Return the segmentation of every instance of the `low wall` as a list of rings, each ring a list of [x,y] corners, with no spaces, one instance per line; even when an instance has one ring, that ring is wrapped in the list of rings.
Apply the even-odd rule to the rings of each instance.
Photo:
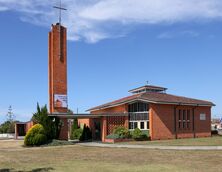
[[[10,133],[2,133],[4,134],[0,134],[0,139],[14,139],[15,138],[15,134],[14,133],[10,134],[12,133],[8,134]]]
[[[133,141],[133,139],[105,139],[104,142],[107,143],[115,143],[126,142]]]

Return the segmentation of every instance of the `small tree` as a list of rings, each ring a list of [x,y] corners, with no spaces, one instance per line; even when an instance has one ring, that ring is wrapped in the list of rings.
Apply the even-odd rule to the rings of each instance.
[[[72,131],[74,131],[74,130],[79,128],[78,123],[78,119],[76,118],[74,118],[72,127]]]
[[[49,140],[52,139],[58,138],[61,126],[60,124],[60,120],[57,118],[52,118],[48,116],[48,112],[47,107],[46,105],[40,108],[39,104],[37,102],[37,112],[33,114],[33,115],[32,119],[34,123],[36,123],[40,124],[44,127],[46,134],[46,135]]]
[[[9,121],[8,121],[4,122],[4,123],[0,125],[0,133],[15,133],[15,122],[11,121],[13,122]]]
[[[10,105],[8,109],[7,117],[7,121],[10,121],[11,123],[15,120],[15,116],[12,110],[12,106]]]
[[[75,139],[80,139],[81,136],[83,131],[78,125],[78,121],[77,118],[74,118],[71,131],[71,135],[70,138],[74,140]]]
[[[82,134],[80,138],[80,141],[88,141],[92,139],[92,133],[89,127],[84,124],[84,126]]]

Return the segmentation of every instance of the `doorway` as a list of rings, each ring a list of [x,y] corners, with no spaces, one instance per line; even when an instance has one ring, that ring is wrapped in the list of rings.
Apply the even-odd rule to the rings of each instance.
[[[94,138],[92,139],[99,141],[97,140],[101,140],[101,121],[99,120],[94,120]]]

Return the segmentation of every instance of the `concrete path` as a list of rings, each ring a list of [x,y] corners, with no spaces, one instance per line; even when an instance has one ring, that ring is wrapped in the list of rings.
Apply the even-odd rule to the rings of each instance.
[[[89,142],[85,143],[78,143],[78,145],[89,147],[100,147],[117,148],[125,148],[142,149],[151,149],[168,150],[222,150],[222,146],[164,146],[146,145],[136,145],[118,144],[109,144],[98,142]]]

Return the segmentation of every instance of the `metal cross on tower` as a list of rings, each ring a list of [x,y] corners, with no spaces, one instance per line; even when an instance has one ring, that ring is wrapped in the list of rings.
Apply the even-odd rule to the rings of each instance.
[[[59,2],[59,6],[54,6],[52,7],[59,10],[59,57],[62,62],[62,54],[61,41],[62,43],[61,38],[61,26],[62,14],[62,10],[68,10],[62,7],[62,5],[61,0]]]
[[[62,18],[61,20],[62,16],[61,18],[62,14],[62,10],[67,10],[67,9],[62,7],[61,0],[59,2],[59,6],[53,6],[53,8],[55,8],[59,10],[59,23],[61,26],[61,22]]]

